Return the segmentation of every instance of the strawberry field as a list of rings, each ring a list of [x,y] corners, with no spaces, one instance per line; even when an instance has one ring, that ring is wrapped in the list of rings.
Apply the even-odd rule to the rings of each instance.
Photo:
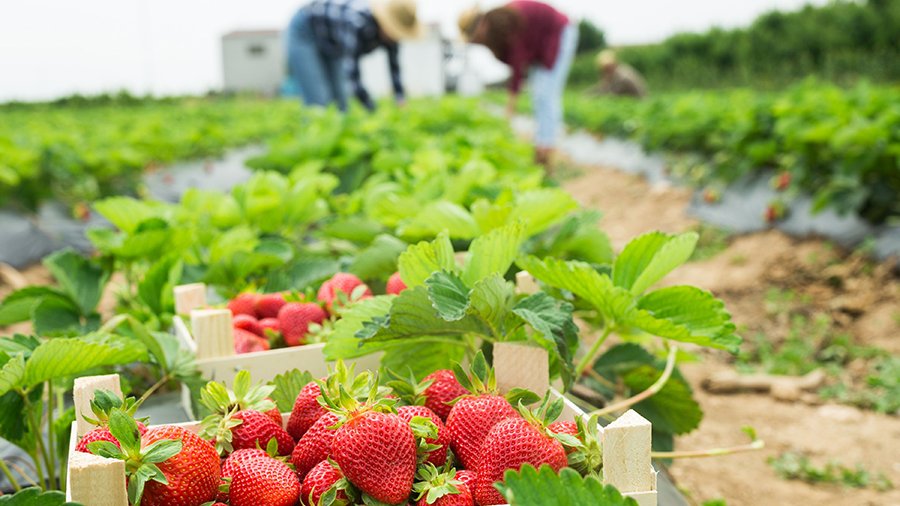
[[[46,504],[64,504],[64,497],[87,506],[249,504],[415,504],[420,505],[657,504],[657,478],[648,461],[663,467],[684,456],[756,454],[764,442],[740,420],[729,420],[726,433],[710,443],[683,446],[683,438],[705,433],[699,383],[688,368],[708,360],[753,367],[765,352],[743,319],[733,318],[731,292],[691,278],[710,247],[706,229],[661,223],[621,233],[631,216],[612,222],[601,213],[617,202],[596,202],[584,193],[603,187],[616,190],[616,178],[552,180],[533,161],[533,149],[479,101],[457,98],[413,101],[403,108],[382,107],[373,113],[304,109],[290,102],[216,98],[73,107],[9,106],[0,112],[0,167],[3,205],[26,213],[46,199],[85,205],[103,223],[86,230],[90,253],[62,249],[42,259],[45,281],[4,288],[0,316],[0,436],[18,449],[12,458],[0,457],[0,473],[7,493],[39,486]],[[790,175],[783,192],[812,191],[820,202],[888,223],[900,210],[882,194],[896,186],[893,90],[861,88],[849,92],[804,86],[780,97],[743,94],[684,96],[673,107],[571,97],[578,124],[610,133],[634,135],[650,146],[699,157],[679,175],[712,188],[762,166]],[[262,153],[245,160],[251,175],[228,191],[189,187],[176,203],[153,200],[142,188],[142,176],[165,163],[220,155],[231,147],[262,144]],[[621,429],[623,448],[632,448],[634,426],[646,431],[647,447],[626,454],[648,464],[635,471],[614,458]],[[180,397],[193,421],[144,415],[155,400]],[[831,357],[836,367],[857,359],[874,369],[897,367],[888,357]],[[841,103],[816,124],[817,101],[843,92]],[[896,396],[889,368],[877,395]],[[895,414],[897,399],[865,408]],[[663,213],[644,213],[651,223]]]

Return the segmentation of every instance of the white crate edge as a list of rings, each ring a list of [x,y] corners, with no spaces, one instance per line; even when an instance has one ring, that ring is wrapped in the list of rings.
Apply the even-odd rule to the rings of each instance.
[[[119,465],[116,460],[84,454],[78,454],[74,449],[79,439],[77,427],[73,425],[70,440],[69,455],[70,471],[67,475],[67,486],[66,497],[67,501],[75,501],[87,506],[128,506],[124,489],[125,485],[124,465]],[[622,494],[636,500],[640,506],[657,506],[656,471],[648,464],[649,469],[644,471],[651,479],[651,490],[624,492]],[[556,390],[551,388],[552,395],[564,399],[564,408],[559,420],[573,421],[578,416],[587,417],[582,410]],[[174,424],[195,432],[199,429],[198,421],[179,424]],[[92,489],[83,497],[77,494],[73,495],[73,490],[81,492],[88,488]],[[71,472],[72,468],[71,464],[77,462],[80,470],[77,474]],[[283,413],[283,423],[287,422],[290,413]],[[640,417],[634,411],[628,411],[626,415]],[[80,483],[80,478],[89,479],[89,484]],[[606,467],[607,455],[604,451],[604,467]],[[649,450],[645,458],[650,462]],[[601,427],[601,438],[605,430]],[[96,490],[104,490],[102,494]]]

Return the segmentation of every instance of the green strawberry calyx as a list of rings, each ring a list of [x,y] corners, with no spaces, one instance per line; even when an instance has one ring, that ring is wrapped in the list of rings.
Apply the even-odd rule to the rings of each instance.
[[[555,434],[551,431],[547,431],[550,435],[558,440],[568,449],[572,450],[568,455],[568,465],[584,476],[595,476],[602,479],[603,460],[602,455],[602,447],[600,440],[598,415],[595,414],[586,419],[583,415],[575,419],[578,434],[577,438],[567,434]]]
[[[338,421],[329,428],[335,430],[348,421],[367,412],[372,411],[386,413],[396,413],[395,406],[399,400],[386,397],[387,390],[379,386],[378,373],[364,372],[356,377],[350,387],[350,392],[343,383],[332,383],[333,376],[329,376],[325,383],[320,383],[321,394],[317,400],[321,406],[338,416]],[[360,399],[362,390],[367,392],[362,402]]]
[[[100,389],[101,390],[95,390],[93,399],[89,402],[94,417],[90,417],[82,413],[82,417],[91,424],[99,426],[107,426],[109,422],[109,415],[112,410],[116,409],[120,409],[124,411],[129,415],[133,417],[141,403],[131,396],[124,399],[124,400],[112,391]],[[140,420],[144,423],[145,419]]]
[[[426,399],[424,393],[435,381],[430,379],[419,382],[410,368],[406,377],[401,376],[400,374],[388,369],[386,373],[392,379],[386,383],[400,399],[408,405],[415,406],[425,405]]]
[[[432,504],[442,497],[461,493],[459,486],[463,483],[456,479],[456,470],[451,468],[448,472],[439,470],[432,464],[427,464],[420,467],[416,476],[417,481],[412,488],[415,495],[415,500],[418,501],[425,497],[426,504]]]
[[[496,395],[499,393],[495,375],[493,368],[489,367],[482,351],[479,350],[473,360],[469,371],[467,371],[458,363],[453,364],[453,372],[461,386],[473,395],[479,395],[483,394]]]
[[[442,446],[427,442],[430,439],[437,439],[439,430],[436,424],[428,417],[415,416],[410,420],[409,425],[414,435],[417,445],[417,462],[420,464],[426,461],[431,453],[441,448]]]
[[[253,385],[248,371],[242,370],[237,373],[233,382],[233,389],[229,390],[223,383],[210,381],[201,391],[200,403],[212,413],[201,421],[200,438],[215,440],[216,448],[220,456],[233,451],[232,438],[232,429],[243,423],[241,419],[235,417],[238,413],[249,410],[258,411],[262,413],[276,408],[275,402],[269,397],[275,389],[274,385],[263,384]]]
[[[134,419],[123,410],[117,408],[109,412],[109,428],[110,432],[120,444],[120,448],[108,441],[96,441],[88,444],[88,449],[91,453],[103,457],[117,459],[125,461],[129,503],[133,506],[140,506],[146,482],[155,481],[165,485],[169,482],[157,465],[180,453],[183,445],[181,440],[159,440],[142,449],[140,432]]]

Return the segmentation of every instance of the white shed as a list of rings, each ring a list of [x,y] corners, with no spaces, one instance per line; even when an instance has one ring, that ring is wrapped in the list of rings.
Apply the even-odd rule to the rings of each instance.
[[[285,73],[285,53],[282,32],[278,30],[240,30],[225,34],[222,38],[223,80],[224,90],[228,92],[250,91],[270,95],[279,94]]]

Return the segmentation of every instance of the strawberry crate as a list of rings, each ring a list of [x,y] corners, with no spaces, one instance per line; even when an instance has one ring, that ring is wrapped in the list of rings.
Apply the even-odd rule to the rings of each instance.
[[[234,353],[231,310],[207,308],[206,287],[203,283],[175,286],[175,298],[177,315],[190,315],[190,329],[181,316],[176,316],[173,321],[174,333],[184,347],[195,353],[197,366],[203,378],[215,381],[224,381],[229,387],[238,371],[247,370],[256,381],[271,381],[276,375],[295,368],[308,371],[316,378],[327,375],[327,363],[323,353],[324,343],[318,343],[286,348],[240,354]],[[354,364],[357,371],[378,369],[380,362],[381,354],[375,354],[347,361],[348,365]],[[184,405],[187,412],[191,413],[189,394],[185,390]]]
[[[121,393],[118,375],[108,375],[80,378],[76,381],[74,389],[76,420],[72,427],[67,478],[67,500],[79,502],[86,506],[128,506],[124,462],[73,451],[79,439],[94,426],[80,415],[90,411],[90,402],[96,389],[104,389]],[[642,506],[657,506],[657,475],[651,464],[651,423],[632,410],[600,429],[603,452],[604,482],[618,488],[624,495],[632,497]],[[547,370],[547,354],[542,350],[518,344],[497,343],[494,350],[494,363],[498,384],[502,390],[517,386],[545,392],[550,387],[546,373],[538,373]],[[560,420],[572,421],[587,414],[564,397],[564,408]],[[199,422],[180,424],[191,431],[199,431]],[[558,391],[551,388],[552,395],[562,397]],[[282,415],[286,424],[289,415]]]

